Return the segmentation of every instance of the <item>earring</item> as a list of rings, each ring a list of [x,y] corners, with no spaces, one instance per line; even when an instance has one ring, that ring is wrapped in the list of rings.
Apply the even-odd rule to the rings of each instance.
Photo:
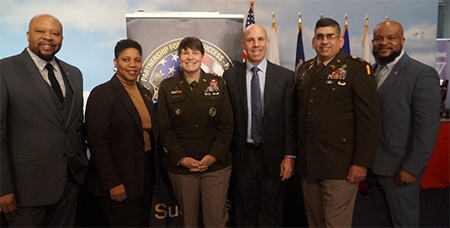
[[[117,69],[115,65],[113,67],[113,71],[116,72],[117,72]]]

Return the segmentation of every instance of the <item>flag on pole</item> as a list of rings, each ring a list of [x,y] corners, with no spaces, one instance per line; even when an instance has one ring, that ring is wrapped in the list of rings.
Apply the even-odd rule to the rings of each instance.
[[[299,65],[300,65],[305,61],[305,57],[303,44],[302,37],[302,26],[301,17],[301,13],[299,13],[299,18],[298,35],[297,40],[296,57],[295,62],[296,70],[297,70]]]
[[[343,34],[344,38],[344,43],[343,48],[344,52],[350,55],[350,48],[349,35],[348,26],[347,17],[348,19],[347,15],[345,15],[345,19],[344,36]]]
[[[254,13],[254,9],[253,4],[254,6],[254,1],[252,0],[250,2],[250,8],[248,12],[246,24],[246,28],[247,27],[252,24],[255,24]]]
[[[279,55],[279,51],[277,37],[277,30],[275,18],[275,14],[273,11],[272,16],[272,31],[270,39],[269,52],[268,60],[273,63],[279,65],[280,63]]]
[[[362,55],[364,60],[366,60],[369,64],[370,62],[370,51],[369,32],[368,19],[368,15],[366,15],[365,24],[365,33],[363,39],[363,53]]]
[[[255,24],[254,13],[254,9],[253,4],[254,6],[254,1],[252,0],[250,2],[250,8],[248,12],[246,24],[246,28],[247,27],[252,24]],[[246,61],[247,59],[247,55],[243,49],[243,60]]]

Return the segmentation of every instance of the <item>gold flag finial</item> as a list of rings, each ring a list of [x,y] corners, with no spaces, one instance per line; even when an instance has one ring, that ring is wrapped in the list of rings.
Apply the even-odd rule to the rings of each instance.
[[[345,14],[345,25],[348,25],[348,16],[349,15]]]
[[[298,28],[300,32],[302,29],[302,25],[301,14],[299,11],[298,16],[298,21],[299,27]]]
[[[368,25],[368,18],[369,20],[368,14],[366,14],[365,19],[365,24]]]
[[[320,19],[323,19],[323,13],[320,13]]]
[[[386,17],[386,21],[390,20],[389,19],[389,13],[387,13]]]
[[[275,17],[275,13],[273,11],[272,13],[272,23],[276,23]]]

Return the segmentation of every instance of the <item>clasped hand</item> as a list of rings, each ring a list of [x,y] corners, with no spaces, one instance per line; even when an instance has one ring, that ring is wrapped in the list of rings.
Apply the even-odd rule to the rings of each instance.
[[[207,155],[203,157],[201,161],[199,161],[191,157],[186,157],[182,159],[180,164],[184,167],[188,169],[189,169],[190,172],[202,172],[206,171],[209,167],[217,161],[217,160],[214,156],[210,155]]]

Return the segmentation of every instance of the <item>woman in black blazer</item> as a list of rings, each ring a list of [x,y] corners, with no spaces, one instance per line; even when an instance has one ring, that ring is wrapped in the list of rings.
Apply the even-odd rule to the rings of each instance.
[[[138,227],[149,226],[155,167],[155,156],[157,152],[157,144],[158,132],[157,115],[152,102],[152,94],[136,82],[142,67],[142,49],[139,43],[129,39],[125,39],[118,42],[115,48],[115,54],[114,65],[117,70],[111,80],[94,88],[90,94],[86,109],[86,115],[87,137],[91,155],[90,169],[88,175],[88,185],[96,196],[100,197],[101,204],[110,226],[117,227],[131,226]]]

